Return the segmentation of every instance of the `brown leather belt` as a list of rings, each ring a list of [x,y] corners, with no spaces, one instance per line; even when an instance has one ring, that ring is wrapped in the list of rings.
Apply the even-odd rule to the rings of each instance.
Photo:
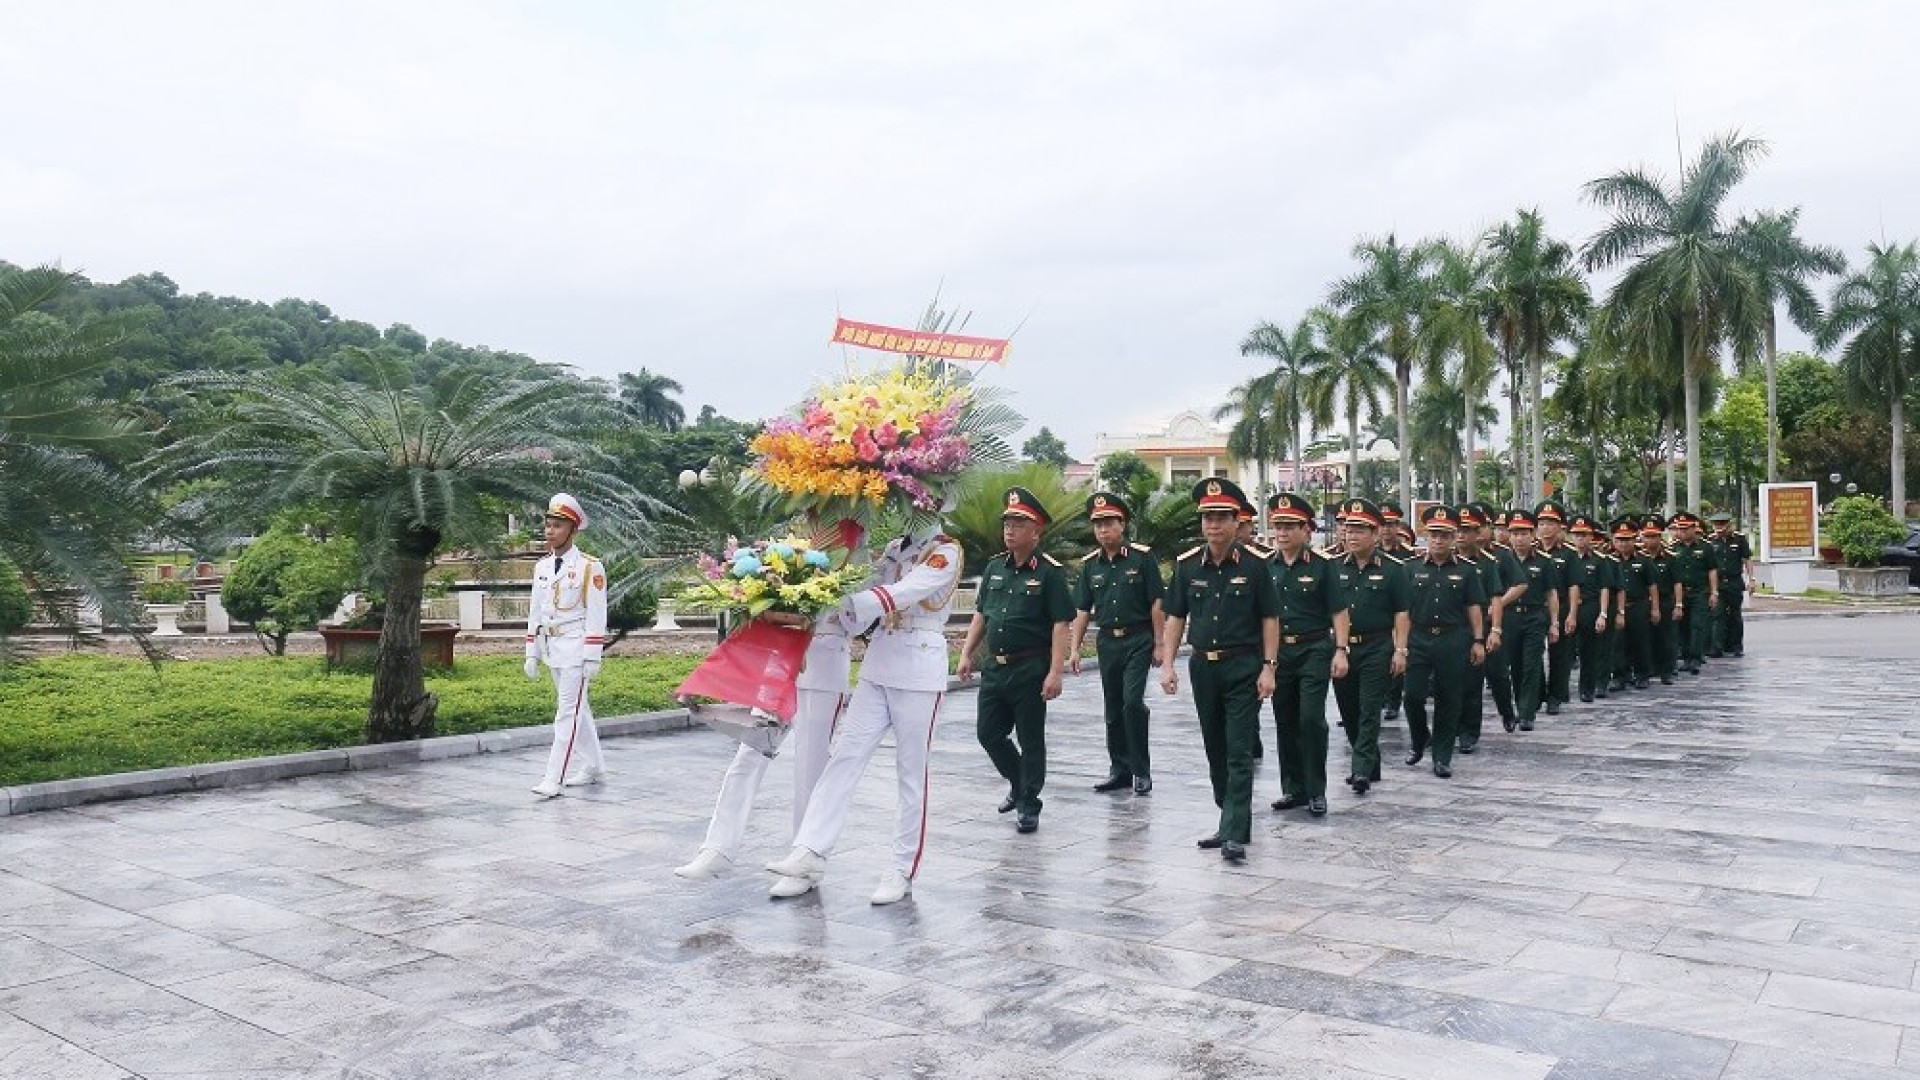
[[[1228,659],[1257,652],[1261,646],[1250,644],[1207,650],[1194,650],[1194,656],[1209,662],[1218,662]]]

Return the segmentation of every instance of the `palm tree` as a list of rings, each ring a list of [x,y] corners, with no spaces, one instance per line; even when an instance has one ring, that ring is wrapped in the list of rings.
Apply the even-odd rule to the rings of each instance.
[[[1274,364],[1268,371],[1249,380],[1238,393],[1248,399],[1264,394],[1274,402],[1272,416],[1288,424],[1289,442],[1294,462],[1292,477],[1294,488],[1299,486],[1305,443],[1303,427],[1314,380],[1325,359],[1310,321],[1302,317],[1290,334],[1270,322],[1261,322],[1251,330],[1240,346],[1241,355],[1265,357]]]
[[[144,620],[125,558],[145,524],[155,520],[141,487],[109,459],[132,450],[133,428],[83,393],[84,382],[112,360],[127,337],[125,325],[109,319],[81,318],[68,323],[45,312],[79,277],[56,268],[17,269],[0,267],[0,561],[11,562],[60,624],[77,628],[80,601],[92,601],[110,625],[134,628]]]
[[[1478,243],[1465,247],[1442,240],[1437,246],[1433,293],[1422,321],[1420,335],[1425,377],[1432,380],[1450,379],[1459,388],[1462,413],[1457,419],[1465,439],[1464,454],[1465,489],[1475,491],[1476,422],[1490,389],[1498,357],[1486,327],[1488,313],[1493,309],[1492,280],[1493,263]],[[1449,360],[1456,360],[1449,377]]]
[[[1232,417],[1226,440],[1226,452],[1235,459],[1254,461],[1257,481],[1256,501],[1263,500],[1268,492],[1268,467],[1284,448],[1286,435],[1277,415],[1278,400],[1267,377],[1258,376],[1232,388],[1228,402],[1213,410],[1212,417],[1216,422]]]
[[[419,386],[401,361],[363,355],[374,374],[368,385],[299,378],[283,382],[263,374],[198,373],[179,378],[184,385],[228,397],[231,404],[206,435],[182,439],[161,459],[178,477],[218,479],[223,485],[209,497],[234,521],[263,521],[276,509],[302,504],[333,511],[352,525],[375,587],[384,593],[386,603],[369,709],[368,739],[377,743],[432,735],[437,699],[424,688],[419,629],[424,580],[436,554],[449,549],[497,544],[502,512],[544,507],[550,493],[564,488],[579,497],[589,510],[591,539],[603,560],[640,550],[665,507],[599,467],[601,455],[574,435],[607,401],[578,380],[556,378],[524,383],[493,375],[452,372]]]
[[[1841,377],[1848,396],[1863,404],[1885,401],[1891,410],[1890,508],[1904,520],[1906,501],[1904,399],[1916,379],[1920,379],[1920,247],[1911,242],[1901,246],[1868,244],[1868,267],[1838,283],[1816,341],[1824,351],[1845,340],[1840,356]]]
[[[1791,319],[1801,330],[1814,334],[1821,318],[1818,304],[1805,280],[1814,274],[1840,274],[1846,272],[1846,257],[1836,248],[1806,243],[1796,235],[1799,207],[1784,212],[1762,211],[1750,218],[1743,216],[1735,225],[1736,242],[1767,296],[1764,330],[1767,419],[1767,481],[1777,482],[1778,427],[1775,376],[1777,345],[1776,305],[1784,299]]]
[[[1700,382],[1722,342],[1732,341],[1737,349],[1752,349],[1769,302],[1762,280],[1743,255],[1743,245],[1723,217],[1727,197],[1766,148],[1764,141],[1732,133],[1710,139],[1676,186],[1638,169],[1613,174],[1586,184],[1587,198],[1614,213],[1613,220],[1587,242],[1583,257],[1589,271],[1632,261],[1610,294],[1610,304],[1667,312],[1679,322],[1687,466],[1687,509],[1698,512],[1702,471],[1700,444]]]
[[[1368,321],[1382,333],[1384,350],[1393,363],[1396,382],[1395,404],[1401,497],[1410,499],[1413,488],[1412,456],[1410,450],[1411,388],[1414,363],[1417,357],[1419,320],[1426,309],[1431,289],[1430,272],[1435,259],[1433,243],[1428,242],[1406,247],[1399,244],[1394,233],[1381,238],[1364,238],[1353,247],[1351,256],[1361,263],[1359,271],[1335,283],[1330,294],[1331,302]]]
[[[668,376],[654,373],[643,367],[638,373],[620,373],[618,377],[618,398],[629,416],[640,424],[657,427],[669,432],[678,431],[685,423],[685,409],[672,396],[685,392],[683,385]]]
[[[1371,326],[1365,320],[1321,305],[1308,314],[1324,355],[1324,362],[1316,369],[1308,405],[1317,423],[1331,425],[1338,399],[1347,427],[1344,440],[1348,452],[1347,489],[1351,494],[1359,468],[1362,405],[1370,417],[1381,412],[1381,400],[1393,391],[1393,378],[1384,365],[1385,353]]]
[[[1575,266],[1573,247],[1548,235],[1538,209],[1521,210],[1513,221],[1499,225],[1487,238],[1494,255],[1493,286],[1495,316],[1512,339],[1517,353],[1525,357],[1529,413],[1527,499],[1539,498],[1544,482],[1544,450],[1541,417],[1544,358],[1554,344],[1572,334],[1591,303],[1589,288]]]

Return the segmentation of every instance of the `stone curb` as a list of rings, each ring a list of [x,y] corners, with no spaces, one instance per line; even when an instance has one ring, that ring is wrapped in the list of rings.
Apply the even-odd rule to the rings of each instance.
[[[1743,612],[1742,617],[1747,620],[1826,618],[1853,618],[1871,616],[1920,615],[1920,606],[1849,609],[1851,608],[1825,607],[1808,610],[1785,611]]]
[[[148,796],[229,788],[313,775],[383,768],[544,746],[552,737],[550,724],[398,743],[360,746],[55,781],[0,788],[0,817]],[[639,736],[692,728],[695,723],[685,709],[673,709],[598,720],[601,737]]]

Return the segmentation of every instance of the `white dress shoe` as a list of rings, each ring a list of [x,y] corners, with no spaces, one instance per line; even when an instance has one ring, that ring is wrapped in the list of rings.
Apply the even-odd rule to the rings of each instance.
[[[576,786],[597,785],[603,782],[605,775],[604,770],[592,768],[577,771],[566,776],[562,782],[563,786],[572,787]]]
[[[872,905],[889,905],[899,902],[907,897],[911,890],[911,879],[897,870],[891,870],[882,877],[870,900]]]
[[[778,878],[770,888],[769,896],[773,898],[791,898],[801,896],[813,890],[817,883],[814,878],[782,876]]]
[[[561,795],[561,784],[553,781],[543,781],[530,789],[533,793],[544,798],[552,798]]]
[[[782,877],[797,878],[807,878],[817,882],[824,874],[826,867],[826,861],[824,857],[804,847],[797,846],[784,858],[768,864],[766,869]]]
[[[716,877],[731,865],[731,860],[715,849],[703,848],[692,861],[673,870],[674,875],[682,878],[693,879]]]

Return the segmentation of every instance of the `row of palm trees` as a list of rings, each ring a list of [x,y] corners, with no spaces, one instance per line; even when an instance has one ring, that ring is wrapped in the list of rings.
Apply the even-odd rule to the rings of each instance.
[[[1441,237],[1407,244],[1394,234],[1360,239],[1351,251],[1357,266],[1290,328],[1261,321],[1240,346],[1267,366],[1235,389],[1215,419],[1231,419],[1229,453],[1253,461],[1263,490],[1269,462],[1301,456],[1309,435],[1344,421],[1350,477],[1356,474],[1363,418],[1391,417],[1399,453],[1399,492],[1414,493],[1414,460],[1422,446],[1465,444],[1457,455],[1466,491],[1478,494],[1475,437],[1488,431],[1494,380],[1505,373],[1508,423],[1518,500],[1535,500],[1546,487],[1548,418],[1597,451],[1601,433],[1624,418],[1656,418],[1662,447],[1684,441],[1687,508],[1701,508],[1701,412],[1727,358],[1742,370],[1757,359],[1765,365],[1768,416],[1767,479],[1780,477],[1774,373],[1779,307],[1825,350],[1839,346],[1843,377],[1857,402],[1890,406],[1894,436],[1892,505],[1904,506],[1904,394],[1920,371],[1920,258],[1915,245],[1868,245],[1868,268],[1839,282],[1824,313],[1812,287],[1815,279],[1848,271],[1843,254],[1799,235],[1799,208],[1733,216],[1729,199],[1767,149],[1760,139],[1732,133],[1709,139],[1675,182],[1640,168],[1618,172],[1586,184],[1584,197],[1611,214],[1608,223],[1578,248],[1552,235],[1534,208],[1464,242]],[[1605,296],[1596,296],[1587,274],[1618,272]],[[1444,438],[1435,410],[1451,413],[1459,440]],[[1679,505],[1669,453],[1666,504]]]

